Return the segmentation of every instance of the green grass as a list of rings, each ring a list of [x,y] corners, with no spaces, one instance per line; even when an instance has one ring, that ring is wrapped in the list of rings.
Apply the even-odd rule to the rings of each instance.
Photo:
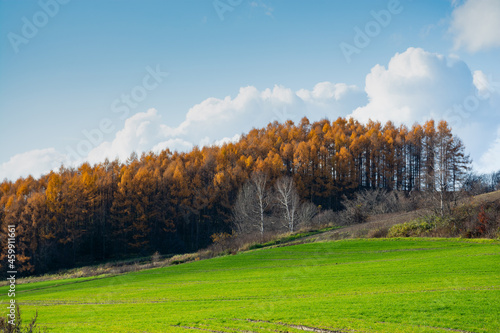
[[[256,243],[249,246],[250,250],[263,248],[272,246],[276,245],[289,243],[306,237],[324,233],[325,232],[342,228],[336,225],[335,227],[327,227],[322,229],[302,232],[295,233],[279,237],[276,239],[267,242],[261,243]]]
[[[453,332],[457,330],[469,332],[500,332],[500,243],[496,241],[475,240],[421,239],[369,239],[306,244],[256,250],[224,257],[110,277],[51,281],[19,285],[17,297],[25,316],[29,317],[38,309],[40,325],[49,327],[52,332],[303,332],[298,326],[304,326],[344,332]],[[0,298],[3,306],[8,299],[4,293]]]

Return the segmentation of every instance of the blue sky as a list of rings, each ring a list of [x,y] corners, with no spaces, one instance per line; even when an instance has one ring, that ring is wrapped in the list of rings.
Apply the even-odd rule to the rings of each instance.
[[[305,115],[315,121],[323,117],[353,116],[364,122],[369,118],[408,124],[431,117],[448,119],[469,148],[478,171],[500,170],[500,120],[499,116],[500,2],[496,0],[436,0],[334,1],[264,0],[102,1],[66,0],[0,1],[0,179],[45,173],[61,164],[74,165],[86,160],[97,163],[107,157],[125,159],[130,153],[166,148],[187,150],[194,145],[212,144],[237,139],[237,135],[273,120],[298,120]],[[342,51],[342,43],[356,47],[356,33],[360,29],[367,39],[348,60]],[[385,21],[377,22],[373,13],[382,17]],[[135,95],[128,105],[124,98]],[[159,72],[157,81],[150,73]],[[28,30],[31,24],[37,31]]]

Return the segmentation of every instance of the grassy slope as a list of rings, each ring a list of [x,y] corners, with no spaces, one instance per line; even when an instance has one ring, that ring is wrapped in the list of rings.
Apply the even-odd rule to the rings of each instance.
[[[28,316],[38,309],[41,323],[58,332],[194,332],[202,330],[216,332],[303,332],[299,325],[345,332],[352,330],[363,332],[450,332],[456,330],[475,332],[500,332],[500,243],[496,241],[471,241],[430,239],[376,240],[371,239],[317,243],[258,250],[175,266],[85,281],[53,281],[20,285],[17,299]],[[7,298],[3,294],[1,307]]]
[[[369,216],[368,221],[365,223],[348,226],[338,230],[333,230],[325,232],[317,236],[311,236],[308,238],[320,241],[335,239],[365,237],[370,231],[375,229],[389,227],[411,221],[415,219],[432,213],[431,209],[418,209],[413,211],[383,214]],[[500,200],[500,191],[494,191],[469,198],[469,197],[459,200],[458,205],[465,204],[471,204],[474,206],[478,206]]]

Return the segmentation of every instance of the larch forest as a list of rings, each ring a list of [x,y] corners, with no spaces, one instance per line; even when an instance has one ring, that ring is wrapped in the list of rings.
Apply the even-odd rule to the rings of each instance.
[[[30,177],[19,179],[13,182],[5,180],[0,185],[1,246],[6,246],[6,225],[17,224],[17,259],[25,274],[38,274],[88,263],[133,256],[150,255],[157,251],[162,254],[184,253],[205,247],[211,243],[211,234],[234,231],[233,207],[242,185],[257,172],[266,175],[268,186],[273,186],[280,177],[286,176],[293,180],[301,202],[310,202],[320,209],[342,210],[341,198],[365,189],[384,189],[388,191],[415,192],[451,192],[456,190],[467,171],[469,159],[464,153],[464,146],[445,121],[436,122],[432,120],[408,128],[403,125],[396,127],[391,121],[384,124],[372,121],[364,124],[352,119],[323,120],[312,123],[305,117],[298,124],[288,121],[284,123],[273,122],[260,129],[254,129],[241,137],[239,141],[218,146],[196,147],[189,152],[182,153],[165,150],[158,154],[132,155],[127,161],[109,160],[93,166],[87,163],[75,168],[61,167],[58,172],[51,172],[37,179]],[[7,261],[4,248],[0,260],[5,268]]]

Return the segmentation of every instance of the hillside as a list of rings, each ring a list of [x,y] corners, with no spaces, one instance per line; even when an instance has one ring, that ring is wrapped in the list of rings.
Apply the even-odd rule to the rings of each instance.
[[[8,239],[7,226],[15,224],[17,235],[17,269],[24,276],[35,275],[102,262],[148,256],[158,252],[164,255],[194,252],[210,245],[214,234],[237,232],[255,234],[294,232],[300,227],[313,227],[312,219],[320,208],[323,212],[341,210],[345,200],[368,189],[402,193],[418,193],[423,196],[434,195],[440,188],[457,189],[465,175],[469,161],[463,144],[446,122],[429,120],[411,127],[373,121],[364,124],[352,118],[325,119],[312,123],[305,117],[299,122],[270,123],[264,128],[250,130],[237,141],[208,147],[195,147],[189,152],[172,152],[167,149],[157,153],[132,154],[126,161],[106,161],[92,165],[88,162],[76,167],[64,167],[36,179],[30,177],[0,182],[0,240]],[[3,269],[7,266],[7,242],[1,240],[0,264]],[[443,195],[446,199],[452,195],[448,189]]]
[[[493,191],[495,192],[486,193],[478,195],[473,197],[472,202],[478,204],[489,203],[500,200],[500,191]]]
[[[500,294],[500,242],[492,240],[404,239],[383,240],[367,239],[324,242],[257,250],[174,266],[102,278],[44,282],[20,285],[17,299],[27,317],[39,310],[39,323],[55,332],[303,332],[499,332]]]
[[[315,228],[309,231],[300,230],[294,233],[273,235],[264,242],[254,241],[246,242],[238,239],[233,243],[228,243],[195,252],[173,256],[159,256],[155,258],[151,256],[131,258],[117,261],[111,261],[91,266],[86,266],[65,270],[61,270],[55,273],[17,279],[17,284],[85,277],[115,275],[127,272],[147,269],[160,266],[168,266],[191,261],[197,258],[205,259],[224,254],[246,251],[250,248],[258,248],[291,245],[346,239],[386,237],[377,232],[382,229],[388,229],[393,226],[400,225],[425,216],[432,215],[432,211],[428,209],[417,209],[412,211],[373,215],[369,216],[368,222],[345,226],[334,225],[333,227]],[[489,204],[500,206],[500,191],[496,191],[462,199],[457,203],[458,207],[467,203],[474,210],[479,210],[482,205]],[[0,281],[0,286],[7,285],[6,281]]]
[[[370,236],[370,232],[376,231],[377,229],[384,228],[389,228],[395,225],[405,223],[433,213],[430,209],[418,209],[413,211],[374,215],[368,217],[368,221],[367,222],[344,227],[338,230],[327,231],[318,236],[314,235],[307,238],[317,241],[345,238],[365,237]],[[466,204],[475,209],[479,209],[480,206],[495,203],[500,204],[500,191],[493,191],[495,192],[486,193],[462,199],[457,202],[457,207]]]

